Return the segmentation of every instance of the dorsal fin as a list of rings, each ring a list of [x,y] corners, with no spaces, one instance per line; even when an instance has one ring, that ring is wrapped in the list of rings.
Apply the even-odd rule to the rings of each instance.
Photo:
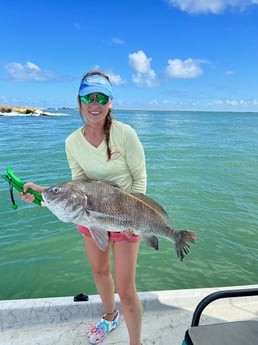
[[[89,178],[82,180],[81,181],[89,182],[88,183],[92,182],[97,183],[103,183],[109,185],[113,187],[120,188],[119,185],[112,181],[110,181],[103,179],[87,179]]]
[[[168,219],[168,215],[164,208],[159,204],[151,198],[141,193],[131,193],[131,195],[132,195],[138,199],[145,203],[159,213],[159,214],[167,219]]]
[[[120,189],[119,185],[112,181],[108,181],[104,179],[99,179],[101,180],[95,180],[98,182],[104,183],[113,187],[118,188]]]

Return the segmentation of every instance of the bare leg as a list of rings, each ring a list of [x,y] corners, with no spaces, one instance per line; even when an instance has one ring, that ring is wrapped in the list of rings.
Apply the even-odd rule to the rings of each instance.
[[[98,291],[103,304],[104,312],[108,314],[113,312],[115,308],[114,289],[114,284],[111,272],[110,248],[110,244],[105,252],[104,252],[98,248],[93,239],[89,237],[85,237],[85,244],[86,252],[90,262],[96,285]],[[114,315],[110,315],[105,318],[110,321],[114,319]]]
[[[142,308],[139,298],[137,294],[135,281],[136,269],[137,258],[139,247],[139,242],[126,242],[114,242],[113,247],[114,264],[116,279],[116,283],[117,291],[119,295],[124,315],[128,330],[130,341],[130,345],[140,345],[141,343]]]

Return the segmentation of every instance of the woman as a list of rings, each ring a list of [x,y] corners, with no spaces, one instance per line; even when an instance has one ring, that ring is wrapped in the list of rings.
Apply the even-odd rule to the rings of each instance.
[[[97,71],[87,73],[82,79],[79,90],[78,99],[81,117],[85,121],[85,125],[74,132],[66,139],[66,150],[68,162],[72,173],[72,180],[85,178],[102,179],[114,182],[127,192],[133,192],[146,193],[146,173],[144,152],[141,144],[134,130],[128,125],[112,119],[111,114],[113,94],[111,85],[108,76]],[[87,256],[91,265],[97,289],[103,304],[104,314],[101,319],[88,333],[88,339],[91,344],[96,344],[103,340],[111,330],[115,329],[119,324],[119,312],[116,308],[114,294],[114,283],[111,272],[110,249],[113,255],[116,289],[119,296],[130,339],[130,345],[140,345],[141,326],[142,320],[142,310],[140,301],[136,291],[135,276],[140,237],[128,229],[120,233],[114,232],[109,232],[109,244],[105,252],[101,251],[92,238],[89,229],[79,225],[77,230],[83,234]],[[24,188],[25,192],[29,187],[41,193],[46,188],[32,183],[27,183]],[[23,194],[22,199],[28,202],[32,202],[34,197],[30,194]]]

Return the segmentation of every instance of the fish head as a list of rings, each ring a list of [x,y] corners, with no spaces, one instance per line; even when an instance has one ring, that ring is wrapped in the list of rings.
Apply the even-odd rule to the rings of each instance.
[[[42,195],[43,201],[43,205],[47,207],[57,218],[64,222],[75,222],[83,213],[87,213],[87,197],[86,193],[81,190],[78,185],[72,182],[67,182],[59,184],[50,187],[43,191]]]

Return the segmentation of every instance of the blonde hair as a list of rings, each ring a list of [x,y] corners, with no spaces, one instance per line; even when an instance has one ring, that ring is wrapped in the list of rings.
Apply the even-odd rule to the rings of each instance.
[[[111,151],[109,146],[110,138],[110,131],[112,123],[111,110],[110,108],[106,116],[105,121],[104,127],[106,146],[107,144],[107,155],[109,161],[111,157]],[[105,74],[99,71],[93,71],[86,73],[83,77],[81,81],[82,82],[84,78],[89,77],[87,76],[97,75],[101,76],[107,79],[111,85],[111,83],[109,77]],[[81,111],[81,103],[79,95],[78,96],[78,101],[80,110],[80,114],[81,118],[85,121],[85,119]]]

